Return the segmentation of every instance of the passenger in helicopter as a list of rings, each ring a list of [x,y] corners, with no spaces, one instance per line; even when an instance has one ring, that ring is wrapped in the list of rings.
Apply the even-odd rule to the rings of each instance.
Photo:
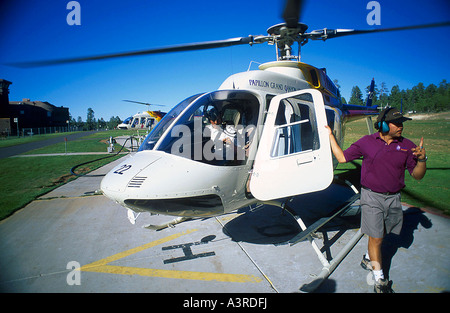
[[[236,157],[235,140],[235,134],[229,127],[228,131],[224,131],[223,127],[221,114],[219,112],[216,108],[212,108],[206,112],[206,116],[209,122],[210,123],[204,127],[210,131],[205,133],[211,137],[210,142],[204,151],[204,156],[208,161],[216,160],[220,161],[224,160],[231,161],[236,160],[235,155]]]

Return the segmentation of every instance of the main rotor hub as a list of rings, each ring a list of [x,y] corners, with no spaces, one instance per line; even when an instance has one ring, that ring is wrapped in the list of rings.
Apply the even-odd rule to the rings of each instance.
[[[297,34],[301,34],[305,33],[308,27],[307,25],[299,22],[296,28],[288,28],[286,23],[279,23],[281,24],[274,25],[267,29],[267,33],[272,36],[275,36],[282,35],[285,29]]]
[[[287,23],[282,23],[270,27],[267,31],[269,35],[273,38],[277,46],[277,60],[299,60],[300,56],[300,47],[306,39],[302,36],[306,31],[308,27],[306,24],[301,23],[297,23],[297,27],[287,27]],[[292,54],[292,46],[295,42],[299,42],[299,52],[297,56]]]

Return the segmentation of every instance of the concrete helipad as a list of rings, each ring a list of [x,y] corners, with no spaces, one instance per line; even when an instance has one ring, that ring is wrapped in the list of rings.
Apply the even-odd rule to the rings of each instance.
[[[133,226],[128,220],[126,210],[103,196],[92,193],[99,188],[101,177],[82,177],[59,188],[35,201],[0,223],[0,291],[5,292],[134,292],[171,293],[283,293],[299,292],[300,287],[311,283],[323,267],[308,240],[293,246],[284,243],[298,233],[297,223],[278,208],[270,206],[257,206],[219,217],[189,221],[161,231],[152,231],[142,227],[148,224],[162,224],[172,217],[141,214]],[[449,253],[450,219],[405,206],[405,224],[401,235],[388,237],[384,246],[385,265],[396,292],[437,292],[450,291],[450,272]],[[364,293],[373,292],[370,274],[358,265],[366,249],[367,240],[364,236],[316,292]],[[325,257],[333,257],[358,230],[359,216],[354,212],[318,233],[315,241],[322,250]],[[332,186],[329,191],[294,199],[291,203],[308,225],[327,213],[333,202],[351,191],[343,191],[341,186]],[[94,174],[106,173],[114,163],[97,170]]]

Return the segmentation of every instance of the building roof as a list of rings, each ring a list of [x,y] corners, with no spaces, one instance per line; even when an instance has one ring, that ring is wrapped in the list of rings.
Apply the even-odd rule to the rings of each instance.
[[[9,101],[9,104],[12,105],[27,105],[40,107],[48,111],[52,111],[57,108],[57,107],[53,105],[48,102],[44,101],[32,101],[29,99],[24,99],[21,101]],[[60,107],[63,108],[65,107]]]

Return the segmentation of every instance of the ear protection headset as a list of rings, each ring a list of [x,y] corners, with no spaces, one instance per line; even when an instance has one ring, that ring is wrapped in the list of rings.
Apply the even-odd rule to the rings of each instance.
[[[375,122],[374,126],[375,128],[383,133],[389,132],[389,127],[388,123],[385,122],[385,120],[387,113],[394,107],[389,107],[391,108],[386,109],[383,114],[379,122]]]

